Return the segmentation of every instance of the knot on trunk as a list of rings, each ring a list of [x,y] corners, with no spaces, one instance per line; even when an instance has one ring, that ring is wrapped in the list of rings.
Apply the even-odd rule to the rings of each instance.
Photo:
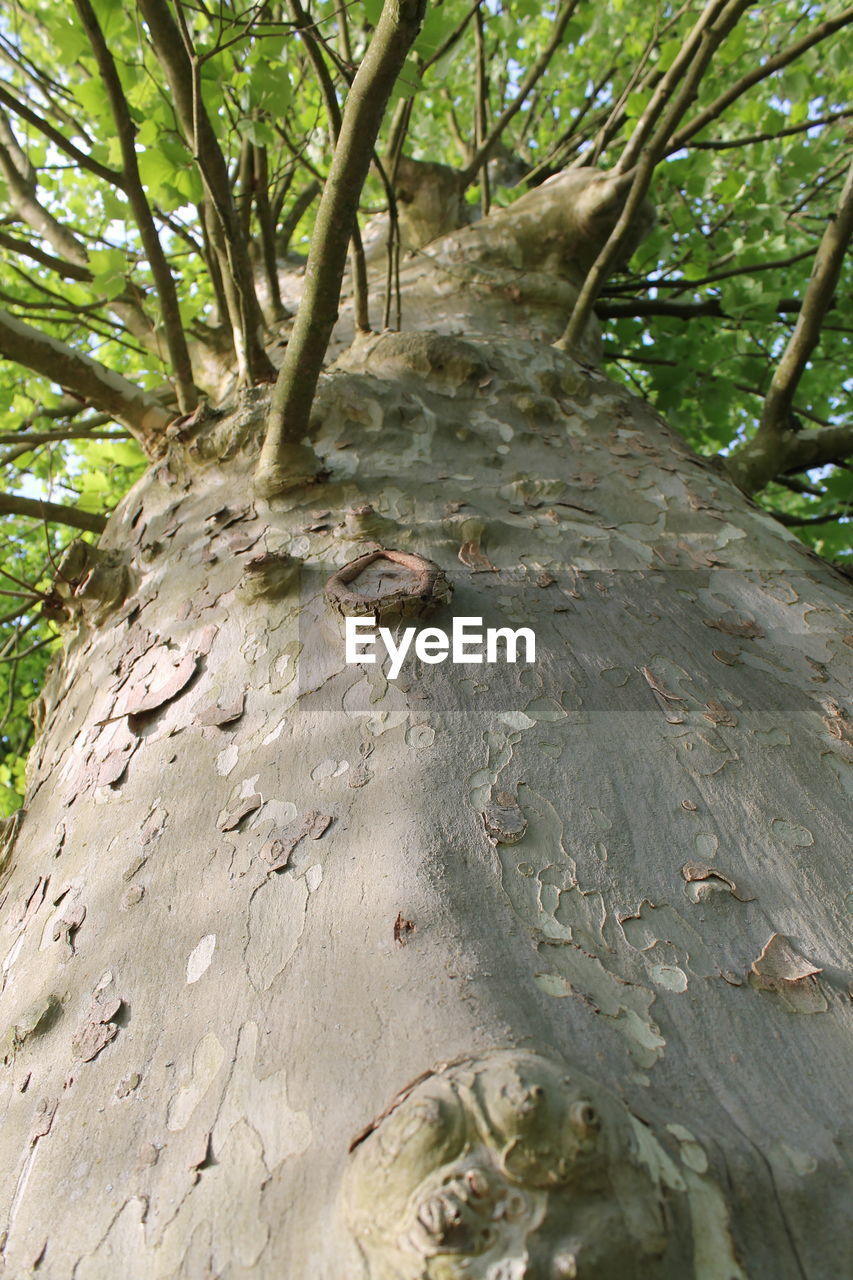
[[[55,622],[62,624],[82,617],[96,626],[102,624],[109,614],[120,607],[131,593],[132,579],[127,556],[120,551],[102,549],[78,539],[70,544],[58,564],[50,600],[45,607],[46,614]]]
[[[414,1081],[354,1142],[343,1195],[345,1221],[369,1261],[371,1277],[380,1280],[430,1280],[459,1275],[473,1278],[582,1275],[596,1277],[651,1275],[648,1263],[662,1255],[668,1244],[656,1178],[639,1151],[635,1126],[625,1106],[594,1082],[555,1060],[529,1050],[499,1050],[441,1066]]]

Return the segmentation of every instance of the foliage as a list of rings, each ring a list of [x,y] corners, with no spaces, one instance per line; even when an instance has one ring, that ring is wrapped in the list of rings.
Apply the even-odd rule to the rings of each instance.
[[[718,50],[654,177],[659,224],[625,273],[611,282],[600,299],[610,371],[651,398],[698,451],[725,455],[753,433],[769,383],[794,326],[821,233],[837,205],[850,150],[850,13],[840,2],[749,4]],[[341,102],[381,12],[381,0],[350,4],[231,0],[146,0],[129,7],[91,0],[131,121],[140,180],[173,283],[181,330],[202,389],[218,395],[225,382],[205,387],[204,367],[234,363],[223,259],[211,244],[211,210],[230,200],[273,336],[282,316],[270,255],[306,250],[332,149],[328,105],[309,47],[312,38]],[[175,335],[134,202],[116,109],[83,18],[89,0],[14,0],[0,20],[0,305],[11,314],[175,405]],[[390,140],[410,155],[468,171],[468,198],[508,204],[531,182],[578,162],[613,168],[702,9],[700,5],[608,0],[592,5],[490,0],[478,12],[469,0],[433,3],[395,90],[379,146],[393,168]],[[108,512],[139,472],[145,460],[137,445],[94,405],[83,405],[43,375],[0,361],[2,487],[13,494],[47,496],[88,512]],[[842,458],[809,474],[777,475],[762,499],[826,556],[848,556],[852,473]],[[0,699],[5,708],[1,786],[20,790],[20,761],[28,742],[23,711],[54,642],[30,599],[0,632]],[[843,422],[851,383],[850,267],[847,263],[816,350],[796,390],[794,427]],[[69,530],[7,515],[2,562],[17,577],[44,591]],[[187,128],[151,17],[159,5],[177,23],[196,114],[204,113],[227,172],[227,192]],[[497,140],[489,164],[478,162],[476,142],[513,102],[560,21],[565,25],[556,49]],[[386,188],[375,172],[362,192],[363,211],[385,207]]]
[[[46,664],[61,642],[58,629],[41,614],[41,596],[50,592],[64,549],[77,536],[92,541],[94,536],[51,523],[36,522],[29,518],[7,515],[0,529],[0,591],[17,594],[0,594],[0,819],[20,805],[24,792],[24,770],[33,732],[27,709],[39,690]],[[136,443],[125,439],[95,440],[80,439],[68,442],[58,458],[59,446],[41,447],[21,455],[6,465],[13,478],[9,487],[19,491],[36,481],[48,497],[68,497],[82,510],[97,512],[111,509],[143,471],[146,463]]]

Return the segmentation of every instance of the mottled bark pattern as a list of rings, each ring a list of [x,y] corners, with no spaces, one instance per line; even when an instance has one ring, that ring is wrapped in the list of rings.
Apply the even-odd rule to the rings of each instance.
[[[254,391],[151,469],[113,516],[100,545],[123,564],[122,589],[72,613],[68,646],[41,695],[26,817],[5,835],[1,904],[0,1253],[9,1277],[148,1280],[427,1277],[610,1277],[614,1274],[703,1279],[832,1277],[845,1272],[840,1146],[850,1018],[841,942],[853,746],[842,700],[851,662],[849,586],[693,454],[644,404],[531,334],[536,304],[449,290],[436,278],[424,334],[366,340],[322,379],[310,437],[325,479],[268,505],[250,491],[268,392]],[[428,620],[448,629],[455,614],[537,631],[537,664],[404,667],[398,680],[344,662],[343,621],[323,593],[329,575],[379,544],[432,559],[452,580],[455,595]],[[385,1171],[374,1219],[364,1180],[370,1168]],[[424,1109],[441,1124],[405,1129]]]

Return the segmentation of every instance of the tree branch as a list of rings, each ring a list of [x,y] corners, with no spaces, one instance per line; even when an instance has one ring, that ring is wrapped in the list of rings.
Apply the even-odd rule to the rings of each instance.
[[[813,268],[796,324],[771,381],[756,434],[727,460],[728,469],[740,487],[749,493],[755,492],[780,473],[792,470],[797,471],[850,456],[853,451],[853,427],[826,427],[817,432],[797,432],[790,429],[794,396],[802,374],[819,339],[821,326],[832,301],[846,250],[853,235],[853,166],[851,162],[837,211],[829,220],[816,255]]]
[[[0,140],[0,171],[6,179],[10,203],[20,219],[53,247],[61,259],[67,259],[76,270],[68,274],[72,278],[80,278],[80,272],[88,272],[88,256],[85,246],[73,233],[41,205],[36,194],[35,183],[24,177],[15,162],[14,152]],[[110,308],[140,342],[159,353],[159,344],[150,320],[139,303],[127,295],[110,302]],[[5,134],[14,139],[11,129],[7,126]]]
[[[378,25],[347,97],[339,137],[319,207],[306,270],[304,295],[275,388],[255,479],[257,490],[268,497],[304,482],[314,476],[318,464],[312,451],[300,444],[307,431],[314,394],[337,313],[349,236],[390,94],[423,19],[426,0],[385,0]]]
[[[835,18],[826,20],[805,37],[767,60],[733,85],[701,111],[673,136],[668,151],[673,152],[682,147],[713,120],[717,118],[735,101],[754,85],[787,65],[816,44],[853,22],[853,8],[848,8]]]
[[[512,102],[508,105],[494,124],[488,134],[478,146],[463,172],[463,190],[476,181],[479,172],[509,123],[521,108],[530,92],[546,71],[563,37],[566,28],[578,5],[578,0],[563,0],[554,20],[551,37],[539,57],[526,73]]]
[[[807,362],[819,339],[822,322],[831,305],[846,251],[853,235],[853,163],[851,163],[836,213],[830,218],[820,244],[795,328],[772,379],[762,415],[760,429],[778,433],[786,429],[796,388]]]
[[[137,0],[155,52],[168,80],[181,129],[193,155],[214,213],[208,229],[219,263],[225,289],[241,380],[249,384],[274,375],[274,369],[266,354],[262,339],[263,321],[255,290],[248,248],[234,205],[226,162],[201,98],[199,57],[193,53],[179,0],[176,9],[183,31],[176,25],[166,0]]]
[[[479,180],[482,216],[487,217],[490,211],[491,197],[488,168],[488,152],[483,150],[488,134],[488,119],[489,85],[486,69],[486,58],[483,15],[481,5],[475,14],[475,80],[474,125],[475,156],[481,157],[477,176]]]
[[[342,125],[342,117],[333,82],[314,33],[314,27],[299,0],[289,0],[289,6],[294,19],[294,24],[304,44],[318,81],[328,117],[333,144],[337,147]],[[351,252],[351,261],[356,327],[360,332],[370,332],[366,264],[356,209],[353,218]]]
[[[122,188],[122,176],[120,172],[101,164],[80,150],[58,129],[43,119],[27,105],[15,97],[7,88],[0,84],[0,102],[16,115],[30,124],[56,145],[63,153],[67,155],[83,168],[111,186]]]
[[[73,234],[40,204],[35,194],[35,183],[24,178],[19,171],[12,151],[0,141],[0,172],[6,180],[10,204],[21,219],[48,242],[61,257],[81,268],[87,268],[87,257],[86,250]]]
[[[665,75],[630,139],[616,168],[617,172],[630,173],[630,163],[637,162],[629,195],[616,225],[588,273],[564,333],[555,345],[564,350],[574,350],[585,331],[597,297],[610,272],[623,253],[647,193],[655,166],[662,157],[673,130],[690,105],[715,51],[736,24],[752,0],[710,0],[688,37],[682,49]]]
[[[16,663],[33,653],[38,651],[54,641],[55,636],[50,636],[34,643],[24,650],[17,650],[12,654],[8,654],[4,651],[0,657],[0,663]],[[18,640],[27,628],[23,628],[14,639]]]
[[[584,131],[580,131],[580,126],[592,110],[593,104],[601,91],[613,78],[618,68],[615,64],[610,64],[599,80],[593,83],[567,128],[559,136],[542,158],[530,168],[524,178],[525,184],[530,188],[543,173],[546,178],[563,167],[568,167],[567,160],[572,153],[577,151],[582,140],[589,135],[589,128],[599,113],[593,113],[593,121],[588,121]],[[585,154],[583,163],[588,163],[589,152]]]
[[[660,74],[654,66],[647,72],[648,63],[656,52],[662,40],[678,23],[690,6],[690,0],[685,1],[671,12],[666,22],[662,23],[659,7],[651,34],[639,58],[634,61],[628,80],[609,109],[605,107],[599,116],[602,120],[587,156],[582,156],[574,163],[597,164],[605,148],[621,128],[626,118],[625,106],[631,93],[635,91],[644,91],[660,79]],[[621,55],[624,44],[624,38],[617,43],[616,54]]]
[[[721,459],[729,475],[742,491],[751,495],[782,474],[797,473],[832,464],[840,464],[853,456],[853,423],[787,433],[781,437],[756,436],[735,453]]]
[[[0,436],[0,445],[5,444],[12,446],[0,455],[0,467],[5,467],[28,453],[45,445],[52,445],[73,439],[92,440],[125,440],[129,438],[128,433],[119,431],[113,432],[89,430],[83,425],[78,428],[62,431],[34,433],[18,433]],[[101,420],[109,420],[100,415]]]
[[[53,271],[63,278],[75,280],[82,283],[92,283],[93,275],[90,269],[49,254],[29,242],[7,234],[0,231],[0,246],[12,252],[28,258]]]
[[[31,327],[5,311],[0,310],[0,355],[35,372],[68,390],[126,427],[148,454],[155,452],[158,438],[174,416],[152,396],[142,391],[120,375],[58,340]]]
[[[678,302],[661,299],[635,298],[622,301],[600,298],[595,305],[595,313],[602,319],[637,318],[656,316],[665,316],[686,321],[700,317],[731,318],[723,308],[721,300],[717,296],[699,301]],[[780,298],[776,304],[776,310],[779,315],[796,314],[801,311],[802,303],[797,298]]]
[[[312,178],[297,196],[278,228],[277,242],[280,253],[286,253],[295,230],[307,210],[320,193],[322,188],[319,181]]]
[[[421,69],[422,76],[448,52],[464,33],[468,25],[481,6],[483,0],[475,0],[457,25],[449,34],[438,48],[424,62]]]
[[[767,141],[773,141],[805,132],[843,120],[849,119],[853,113],[848,110],[842,110],[820,117],[807,120],[797,125],[787,126],[775,131],[765,132],[728,139],[717,139],[702,141],[695,141],[690,144],[694,149],[725,150],[742,147]]]
[[[181,320],[175,282],[168,264],[141,181],[136,154],[135,139],[136,131],[116,68],[94,11],[89,0],[74,0],[81,23],[91,46],[110,104],[122,156],[123,185],[133,212],[158,293],[166,340],[175,381],[175,388],[179,409],[182,414],[190,413],[199,401],[194,384],[191,362]]]
[[[785,258],[767,260],[762,262],[746,264],[723,270],[695,279],[680,278],[672,281],[659,278],[647,278],[641,282],[643,288],[667,289],[684,292],[716,283],[722,280],[742,275],[751,275],[758,272],[789,267],[799,262],[813,257],[813,250],[809,249]],[[628,290],[638,287],[637,282],[631,282],[627,285],[615,284],[610,286],[608,292]]]
[[[812,496],[818,498],[822,498],[826,497],[826,491],[798,480],[792,477],[777,477],[776,483],[797,494]]]
[[[128,433],[121,431],[103,431],[93,430],[82,425],[76,429],[58,430],[49,432],[31,433],[18,432],[0,435],[0,444],[24,446],[26,450],[46,444],[57,443],[73,439],[96,440],[125,440],[129,438]],[[104,415],[97,415],[97,419],[102,422],[111,421]]]
[[[701,14],[685,39],[677,55],[658,83],[615,167],[618,172],[628,171],[637,163],[644,149],[657,131],[661,153],[671,131],[677,121],[673,121],[665,139],[661,139],[662,129],[658,129],[658,123],[667,113],[667,104],[672,102],[679,86],[685,79],[696,93],[700,77],[695,76],[704,49],[708,51],[708,34],[713,30],[715,22],[723,18],[729,6],[727,0],[708,0]],[[687,109],[692,98],[692,93],[684,99],[683,110]]]
[[[43,522],[58,523],[81,530],[98,533],[102,532],[106,524],[106,517],[99,514],[86,512],[77,508],[37,499],[32,499],[12,494],[0,493],[0,514],[12,514],[37,519]]]
[[[267,287],[269,294],[271,316],[276,321],[280,321],[288,317],[290,313],[283,305],[281,297],[276,254],[274,221],[269,197],[270,191],[270,181],[268,165],[268,155],[266,146],[252,145],[253,192],[260,233],[260,239]]]
[[[767,509],[769,514],[783,525],[790,527],[815,526],[835,522],[842,518],[850,516],[850,505],[848,504],[838,509],[818,515],[801,517],[775,510]]]

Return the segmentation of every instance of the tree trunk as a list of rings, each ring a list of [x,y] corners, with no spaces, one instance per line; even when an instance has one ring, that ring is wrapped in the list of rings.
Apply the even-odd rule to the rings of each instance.
[[[7,836],[2,943],[2,1253],[7,1275],[81,1280],[240,1277],[333,1280],[633,1278],[837,1277],[845,1272],[839,1148],[849,1004],[840,973],[841,862],[853,734],[839,702],[852,637],[843,610],[848,585],[697,457],[640,400],[552,346],[566,313],[518,298],[509,285],[410,268],[408,323],[442,331],[375,336],[358,343],[322,381],[310,440],[329,478],[268,504],[250,491],[268,389],[255,389],[153,467],[108,522],[99,563],[68,598],[69,642],[41,697],[26,816]],[[343,621],[324,596],[326,577],[377,546],[422,555],[442,567],[455,594],[421,623],[450,630],[454,616],[536,632],[536,662],[429,665],[409,656],[394,681],[376,664],[346,664]]]

